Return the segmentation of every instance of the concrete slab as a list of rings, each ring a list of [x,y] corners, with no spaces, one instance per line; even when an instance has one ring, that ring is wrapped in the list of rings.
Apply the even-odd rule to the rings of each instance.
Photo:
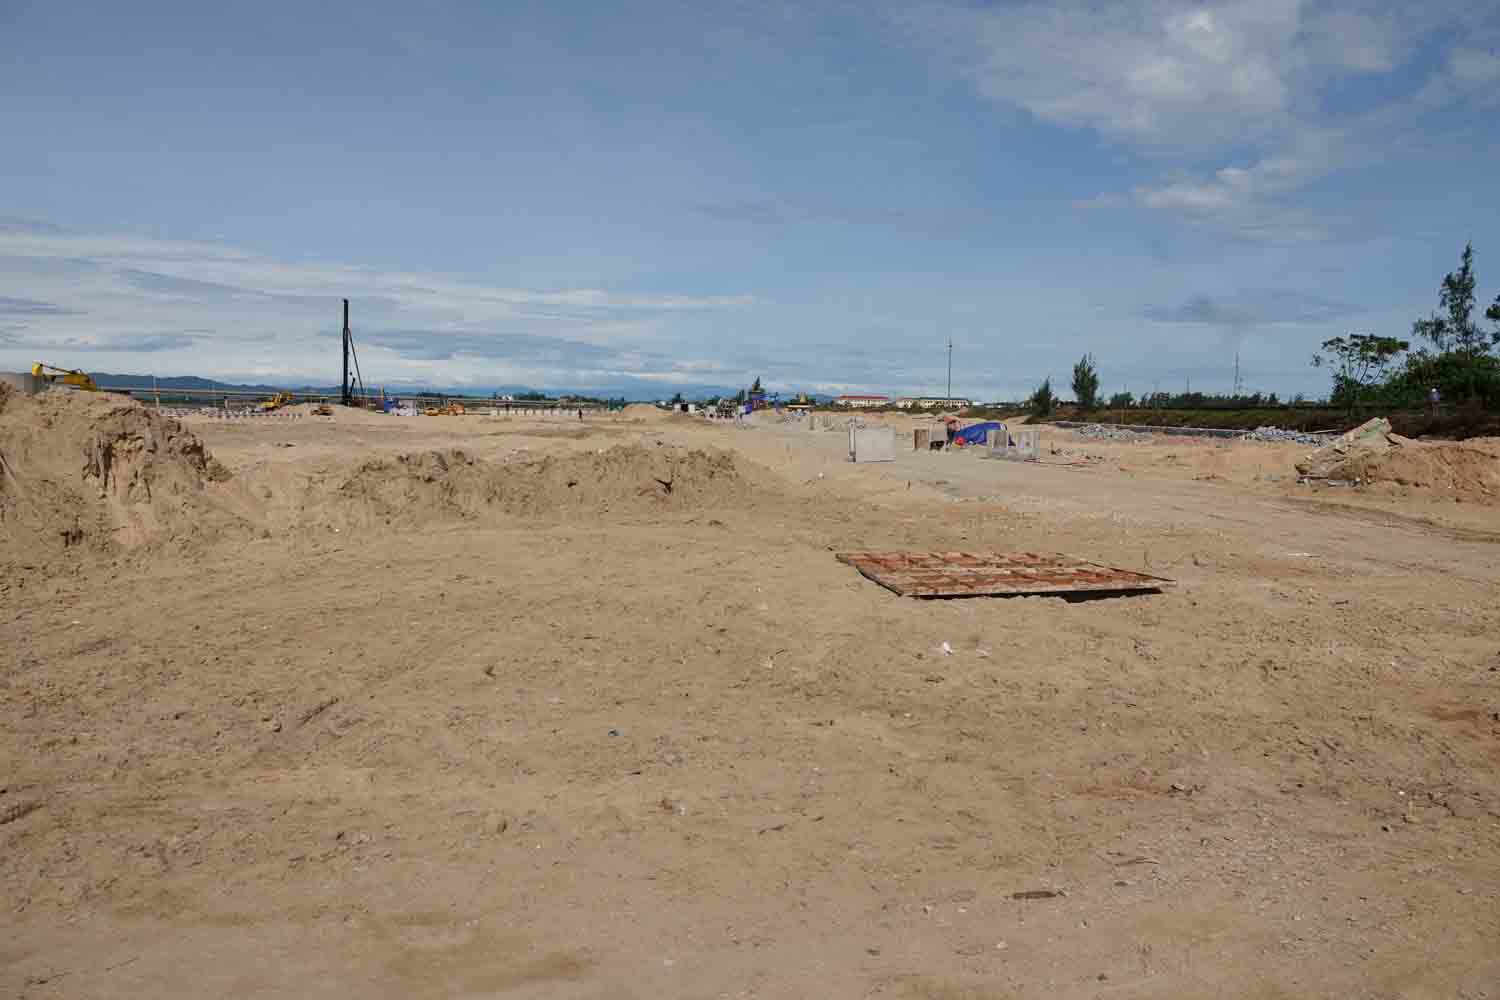
[[[988,454],[984,457],[1017,461],[1040,461],[1040,429],[1013,427],[1004,432],[990,431]]]
[[[883,462],[895,461],[895,433],[893,429],[885,426],[863,426],[851,424],[849,431],[850,447],[850,460],[856,463]]]

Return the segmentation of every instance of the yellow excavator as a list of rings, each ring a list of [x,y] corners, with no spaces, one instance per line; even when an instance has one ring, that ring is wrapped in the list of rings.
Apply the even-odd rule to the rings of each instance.
[[[40,362],[36,362],[32,367],[31,374],[50,383],[67,385],[79,389],[89,391],[99,391],[99,387],[89,374],[80,370],[63,369]]]
[[[265,412],[275,411],[294,402],[295,396],[289,392],[277,392],[268,400],[261,403],[259,407],[260,411]]]

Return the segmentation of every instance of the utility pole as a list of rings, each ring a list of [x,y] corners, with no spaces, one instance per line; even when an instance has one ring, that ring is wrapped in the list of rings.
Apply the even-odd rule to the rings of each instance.
[[[947,343],[948,359],[947,392],[945,400],[951,403],[952,397],[952,361],[953,343],[950,336]]]
[[[342,355],[343,370],[341,388],[341,401],[343,405],[348,406],[352,404],[349,381],[349,359],[351,334],[349,324],[349,300],[345,297],[343,304]]]
[[[1242,393],[1242,384],[1240,370],[1240,355],[1238,350],[1235,355],[1234,382],[1234,394],[1237,399]]]

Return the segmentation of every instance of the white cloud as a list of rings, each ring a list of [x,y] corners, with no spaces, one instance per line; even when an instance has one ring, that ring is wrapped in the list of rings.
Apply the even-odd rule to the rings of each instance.
[[[1255,238],[1289,239],[1299,241],[1322,238],[1328,230],[1311,223],[1303,212],[1280,207],[1267,207],[1273,199],[1331,171],[1339,159],[1326,144],[1329,136],[1310,137],[1298,154],[1275,154],[1245,166],[1224,166],[1208,177],[1193,177],[1139,187],[1132,193],[1137,201],[1148,208],[1171,211],[1196,221],[1210,221]],[[1315,149],[1311,140],[1319,137],[1326,145]]]
[[[1432,76],[1414,101],[1414,105],[1422,109],[1430,109],[1474,99],[1482,105],[1491,105],[1500,100],[1500,54],[1493,50],[1464,46],[1453,49],[1441,70]]]
[[[982,10],[927,6],[902,18],[927,39],[937,41],[985,95],[1020,107],[1049,122],[1095,129],[1108,136],[1146,144],[1198,148],[1283,128],[1305,81],[1323,74],[1325,65],[1305,30],[1299,0],[1240,0],[1212,5],[1156,0],[1101,5],[1067,0],[1059,3],[1028,3]]]
[[[1463,84],[1478,86],[1500,80],[1500,53],[1470,48],[1459,48],[1450,55],[1449,71],[1454,79]]]
[[[610,372],[690,374],[660,350],[673,337],[669,318],[697,312],[735,310],[758,304],[752,295],[639,294],[591,289],[521,289],[493,286],[430,274],[376,271],[332,263],[300,263],[266,257],[223,245],[64,232],[54,227],[31,224],[0,228],[0,367],[24,368],[37,358],[73,366],[81,353],[96,370],[142,370],[227,377],[260,376],[327,380],[336,367],[342,296],[352,299],[352,326],[366,369],[393,380],[434,379],[457,383],[502,380],[581,384],[578,379]]]
[[[1392,132],[1419,128],[1419,110],[1478,95],[1500,78],[1500,56],[1472,41],[1496,30],[1492,14],[1444,0],[1392,8],[1367,0],[1227,0],[1209,3],[1186,0],[1128,0],[1102,5],[1084,0],[1058,0],[979,9],[940,4],[900,12],[894,16],[972,80],[980,93],[1057,125],[1085,128],[1158,157],[1194,162],[1234,149],[1238,158],[1209,173],[1181,172],[1133,191],[1137,204],[1256,236],[1319,238],[1328,230],[1277,204],[1280,197],[1359,160],[1373,142],[1388,149]],[[1440,25],[1466,41],[1452,49],[1443,68],[1406,97],[1386,98],[1383,105],[1337,115],[1328,112],[1324,98],[1330,84],[1402,69],[1420,39]],[[1112,192],[1080,204],[1108,205]]]

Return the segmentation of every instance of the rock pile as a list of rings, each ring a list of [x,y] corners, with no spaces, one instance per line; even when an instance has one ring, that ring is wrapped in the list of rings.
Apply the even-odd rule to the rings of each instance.
[[[1326,441],[1328,436],[1269,426],[1262,426],[1244,435],[1242,440],[1282,443],[1292,443],[1313,446],[1322,446]]]
[[[1075,434],[1085,440],[1097,440],[1127,442],[1135,442],[1149,440],[1154,436],[1148,432],[1137,432],[1118,427],[1114,427],[1098,424],[1092,424],[1074,429]]]
[[[1393,434],[1390,422],[1383,418],[1374,418],[1335,439],[1296,464],[1297,473],[1308,479],[1360,481],[1364,477],[1359,475],[1355,466],[1389,450],[1407,443],[1406,439]]]

